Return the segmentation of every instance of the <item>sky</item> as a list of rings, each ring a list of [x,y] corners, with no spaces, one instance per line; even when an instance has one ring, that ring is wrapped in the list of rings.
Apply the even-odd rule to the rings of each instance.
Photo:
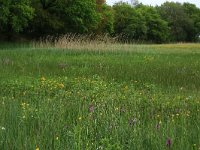
[[[196,4],[196,6],[200,7],[200,0],[139,0],[139,2],[140,2],[147,5],[151,5],[155,6],[156,5],[160,5],[165,2],[168,1],[181,2],[179,3],[187,2],[191,3]],[[121,0],[106,0],[107,2],[107,4],[111,5]],[[130,2],[132,0],[123,0],[121,1],[128,2],[126,1]]]

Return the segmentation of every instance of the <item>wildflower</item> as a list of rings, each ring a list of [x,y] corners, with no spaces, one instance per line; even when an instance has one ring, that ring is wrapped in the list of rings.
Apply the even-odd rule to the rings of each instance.
[[[26,103],[23,103],[21,105],[24,109],[26,105]]]
[[[56,137],[56,140],[60,139],[58,138],[60,137]]]
[[[120,109],[116,107],[115,110],[116,111],[118,111]]]
[[[124,90],[128,90],[129,89],[128,86],[125,86]]]
[[[94,105],[92,104],[90,105],[89,106],[89,111],[90,113],[94,112]]]
[[[64,84],[60,83],[62,84],[58,84],[58,87],[63,88],[65,87]]]
[[[1,127],[0,126],[1,130],[5,130],[5,127]]]
[[[36,150],[39,150],[39,148],[40,147],[36,146]]]
[[[45,81],[46,80],[45,77],[41,77],[41,81]]]
[[[167,138],[166,145],[169,149],[170,148],[172,144],[172,142],[170,138]]]
[[[80,120],[83,118],[81,117],[77,118]]]

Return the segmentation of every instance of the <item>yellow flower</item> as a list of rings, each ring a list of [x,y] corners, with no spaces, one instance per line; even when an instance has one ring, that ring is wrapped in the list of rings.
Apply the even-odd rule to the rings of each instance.
[[[45,81],[46,80],[45,77],[41,77],[41,81]]]
[[[128,90],[129,89],[128,86],[124,86],[126,87],[123,89]]]
[[[39,150],[39,148],[40,147],[36,146],[36,150]]]
[[[65,87],[64,84],[60,83],[62,84],[58,84],[58,87],[63,88]]]
[[[26,103],[22,103],[21,105],[24,109],[26,107]]]

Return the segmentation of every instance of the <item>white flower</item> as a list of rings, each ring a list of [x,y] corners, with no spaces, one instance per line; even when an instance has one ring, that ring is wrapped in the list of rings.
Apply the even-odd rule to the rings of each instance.
[[[1,127],[0,125],[0,129],[3,130],[5,130],[5,127]]]

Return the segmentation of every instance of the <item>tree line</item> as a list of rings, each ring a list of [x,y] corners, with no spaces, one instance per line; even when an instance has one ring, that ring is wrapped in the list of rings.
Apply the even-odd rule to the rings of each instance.
[[[100,34],[108,34],[111,36],[120,36],[122,40],[148,42],[158,43],[175,42],[195,42],[199,41],[200,35],[200,10],[196,5],[188,3],[166,2],[159,6],[147,6],[135,1],[131,4],[120,2],[117,3],[112,6],[107,5],[105,0],[0,0],[0,40],[6,40],[17,39],[21,37],[25,37],[28,39],[43,37],[49,35],[55,36],[70,33],[91,34],[89,33]]]

